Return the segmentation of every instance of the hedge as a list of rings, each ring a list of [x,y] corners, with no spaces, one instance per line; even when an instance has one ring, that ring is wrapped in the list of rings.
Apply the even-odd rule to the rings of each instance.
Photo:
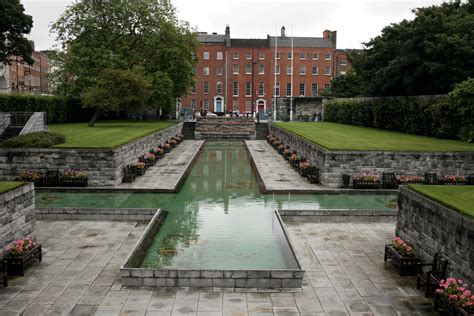
[[[46,116],[47,124],[74,122],[86,121],[92,116],[91,111],[82,109],[80,100],[65,97],[51,96],[19,95],[17,94],[0,94],[0,112],[46,112]]]
[[[459,102],[450,95],[435,97],[391,97],[369,98],[340,99],[329,102],[325,107],[325,120],[338,123],[349,124],[421,135],[432,136],[441,138],[456,139],[472,142],[472,129],[474,125],[473,111],[465,111],[472,107],[472,102]]]
[[[40,132],[35,132],[37,133],[32,133],[21,135],[16,136],[12,138],[0,142],[0,147],[5,148],[48,148],[56,145],[65,143],[66,140],[64,136],[56,133]]]

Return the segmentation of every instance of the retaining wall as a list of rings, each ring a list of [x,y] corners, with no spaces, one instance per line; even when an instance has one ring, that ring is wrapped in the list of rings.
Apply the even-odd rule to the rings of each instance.
[[[404,152],[382,151],[358,151],[328,150],[290,132],[272,125],[270,125],[270,133],[277,137],[312,163],[320,168],[320,180],[323,185],[334,188],[342,186],[342,174],[348,174],[352,177],[365,173],[382,175],[383,172],[393,172],[397,175],[422,175],[426,172],[435,172],[441,175],[456,175],[467,176],[474,171],[474,152]]]
[[[399,210],[396,231],[396,235],[412,243],[419,256],[425,261],[431,262],[435,253],[440,252],[448,258],[450,264],[448,268],[450,275],[457,278],[461,278],[466,281],[471,285],[474,285],[474,220],[460,214],[430,199],[404,187],[401,187],[398,200]]]
[[[57,148],[37,149],[18,149],[0,148],[0,179],[8,180],[12,180],[22,171],[32,171],[43,172],[47,169],[57,169],[61,170],[74,169],[86,172],[89,178],[89,186],[114,186],[120,184],[122,180],[122,166],[137,161],[139,156],[148,152],[150,148],[155,148],[158,144],[163,143],[168,140],[177,133],[181,133],[183,123],[179,123],[168,128],[151,134],[124,145],[116,148],[96,149],[88,149],[84,148],[76,149],[61,149]]]
[[[33,184],[26,184],[20,187],[2,194],[0,194],[0,249],[2,248],[14,240],[29,236],[35,232],[35,213],[34,190]],[[4,256],[3,255],[0,251],[0,256]]]

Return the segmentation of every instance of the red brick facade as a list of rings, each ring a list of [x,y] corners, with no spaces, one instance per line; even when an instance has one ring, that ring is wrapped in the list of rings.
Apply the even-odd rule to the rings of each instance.
[[[336,50],[336,32],[325,31],[322,38],[290,37],[286,36],[283,28],[281,36],[275,37],[269,36],[265,39],[230,39],[230,28],[226,28],[226,35],[210,34],[198,34],[201,45],[198,51],[198,63],[196,69],[196,91],[192,92],[181,100],[181,107],[190,111],[208,110],[214,112],[227,112],[238,109],[241,113],[270,111],[274,98],[273,88],[275,81],[278,87],[276,97],[299,96],[316,96],[329,87],[332,79],[339,74]],[[293,56],[291,56],[293,40]],[[277,73],[275,79],[275,64]],[[290,73],[293,69],[293,79]],[[293,80],[293,86],[291,92],[291,84]]]

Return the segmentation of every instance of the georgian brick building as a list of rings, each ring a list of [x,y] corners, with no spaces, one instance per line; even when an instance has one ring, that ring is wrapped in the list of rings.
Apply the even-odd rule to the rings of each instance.
[[[190,111],[206,110],[216,112],[240,111],[242,113],[269,113],[275,98],[288,97],[312,97],[317,96],[325,90],[329,89],[331,81],[334,77],[340,74],[341,68],[336,63],[347,63],[347,58],[344,59],[342,52],[336,54],[336,31],[323,31],[323,37],[291,37],[286,35],[285,28],[281,28],[281,35],[277,37],[269,36],[265,39],[234,39],[230,37],[230,28],[228,25],[224,35],[215,33],[211,34],[203,33],[198,34],[198,38],[201,43],[198,53],[198,63],[195,69],[195,84],[189,94],[181,100],[181,108]]]

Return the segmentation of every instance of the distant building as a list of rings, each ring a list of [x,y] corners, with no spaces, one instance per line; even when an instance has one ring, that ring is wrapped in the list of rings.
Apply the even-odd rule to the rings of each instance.
[[[349,67],[345,51],[336,49],[337,35],[336,31],[325,30],[322,37],[292,37],[287,35],[284,27],[282,27],[280,36],[269,36],[265,39],[234,39],[230,37],[230,29],[228,25],[224,34],[214,34],[199,33],[198,38],[201,44],[198,50],[198,63],[195,69],[195,84],[188,95],[181,100],[181,108],[193,111],[207,110],[214,112],[223,112],[238,111],[242,113],[252,113],[259,112],[264,115],[271,109],[273,101],[281,97],[315,97],[329,89],[332,79],[338,75],[345,73]]]
[[[46,53],[34,51],[32,55],[34,62],[31,66],[18,59],[13,61],[10,65],[0,64],[0,93],[10,93],[33,94],[49,94],[51,91],[48,77],[49,73],[49,60]]]

